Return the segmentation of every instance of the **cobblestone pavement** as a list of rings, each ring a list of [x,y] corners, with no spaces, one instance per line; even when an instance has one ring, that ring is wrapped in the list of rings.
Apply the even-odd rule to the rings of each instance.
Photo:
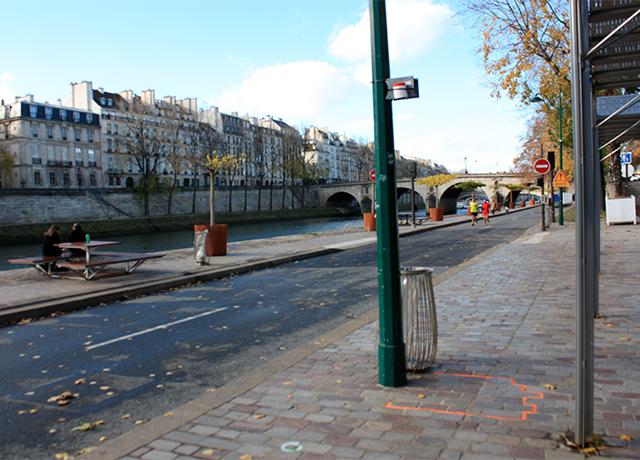
[[[338,341],[316,351],[285,370],[267,378],[252,389],[165,434],[157,433],[155,440],[121,458],[155,460],[280,458],[321,459],[327,458],[362,459],[488,459],[521,458],[571,459],[584,457],[562,445],[562,435],[572,427],[574,414],[575,296],[574,226],[570,225],[547,232],[530,234],[470,264],[435,287],[439,319],[439,347],[434,370],[410,376],[408,387],[389,389],[377,386],[376,323],[369,324]],[[599,454],[617,458],[640,458],[640,360],[637,353],[640,342],[640,278],[635,261],[640,259],[640,227],[619,226],[604,228],[601,285],[601,312],[605,317],[596,321],[596,365],[595,428],[608,446]],[[284,453],[280,447],[287,441],[297,441],[302,447],[298,453]]]

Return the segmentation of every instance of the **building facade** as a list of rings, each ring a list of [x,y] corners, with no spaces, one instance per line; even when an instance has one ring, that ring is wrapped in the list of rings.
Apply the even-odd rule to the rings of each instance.
[[[13,159],[12,173],[4,175],[3,187],[24,188],[97,188],[103,186],[103,179],[100,117],[92,112],[72,107],[35,102],[32,94],[21,98],[16,98],[13,103],[0,105],[0,147],[10,154]]]

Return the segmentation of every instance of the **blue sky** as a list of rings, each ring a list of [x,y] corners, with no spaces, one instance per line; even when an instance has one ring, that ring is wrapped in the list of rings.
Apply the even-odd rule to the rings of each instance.
[[[224,111],[277,116],[297,127],[314,124],[358,138],[372,139],[373,120],[371,100],[367,0],[198,0],[114,1],[95,3],[65,0],[58,2],[40,0],[27,2],[3,2],[3,15],[12,26],[9,42],[5,41],[0,64],[0,97],[10,100],[13,96],[31,93],[40,101],[66,100],[71,81],[89,80],[108,91],[156,89],[156,96],[197,97],[201,105],[217,105]],[[431,159],[453,170],[463,169],[465,155],[471,172],[503,170],[511,167],[511,160],[518,152],[526,116],[511,101],[491,99],[477,52],[478,34],[461,26],[453,0],[387,0],[392,76],[414,75],[420,79],[420,99],[394,103],[396,148],[404,155]]]

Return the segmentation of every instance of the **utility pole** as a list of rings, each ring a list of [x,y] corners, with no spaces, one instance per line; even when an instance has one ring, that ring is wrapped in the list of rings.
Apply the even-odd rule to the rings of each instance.
[[[563,126],[562,121],[563,117],[562,96],[562,91],[560,88],[559,95],[558,117],[559,119],[559,170],[562,171],[563,169]],[[563,210],[564,204],[564,190],[561,186],[559,189],[560,197],[559,209],[558,222],[559,225],[564,225],[564,214]]]
[[[467,162],[467,158],[465,155],[464,160],[465,164],[464,171],[465,174],[468,174]]]
[[[377,254],[379,301],[379,318],[380,340],[378,347],[379,370],[378,381],[381,385],[393,387],[403,386],[407,383],[405,345],[403,341],[402,324],[402,306],[400,284],[396,194],[395,155],[393,132],[392,106],[390,100],[386,99],[387,90],[386,81],[390,76],[385,0],[370,0],[370,6],[374,120],[377,201],[376,206],[376,214],[378,218],[377,233]]]

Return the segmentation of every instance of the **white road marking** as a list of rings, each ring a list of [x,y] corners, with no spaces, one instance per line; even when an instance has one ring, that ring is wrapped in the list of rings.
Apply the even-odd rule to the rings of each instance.
[[[353,248],[365,245],[377,241],[377,238],[373,237],[365,238],[339,243],[332,244],[330,245],[326,245],[325,248],[332,249],[342,249]]]
[[[121,341],[127,340],[134,337],[142,335],[159,330],[165,330],[170,327],[179,324],[227,310],[227,307],[222,307],[193,316],[185,318],[172,322],[160,325],[140,331],[99,343],[85,347],[85,351],[89,351]]]

